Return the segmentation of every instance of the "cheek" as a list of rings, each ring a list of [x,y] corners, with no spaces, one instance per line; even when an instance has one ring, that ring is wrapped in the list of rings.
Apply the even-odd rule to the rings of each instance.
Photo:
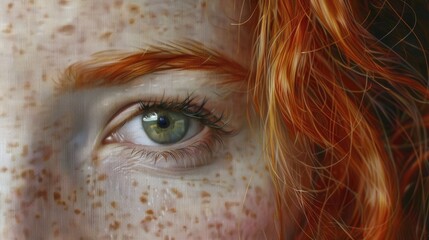
[[[134,235],[147,239],[253,239],[274,238],[274,205],[271,185],[263,163],[255,146],[245,140],[250,138],[241,134],[226,144],[226,148],[218,153],[215,161],[210,165],[193,170],[187,174],[161,175],[151,172],[115,171],[111,169],[103,169],[103,162],[108,159],[100,159],[96,167],[91,160],[80,166],[61,166],[60,161],[53,161],[49,171],[45,170],[50,177],[45,181],[28,185],[26,196],[41,196],[29,202],[21,212],[27,219],[23,225],[32,235],[47,239],[57,237],[63,239],[80,237],[94,239],[108,239],[112,237],[122,239],[132,239]],[[67,149],[63,149],[52,156],[59,159],[64,156],[61,152]]]

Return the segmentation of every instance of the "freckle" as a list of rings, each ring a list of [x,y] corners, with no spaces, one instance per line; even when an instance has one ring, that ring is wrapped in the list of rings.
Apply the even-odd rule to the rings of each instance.
[[[41,198],[45,200],[46,201],[48,197],[48,194],[46,190],[40,190],[36,192],[35,195],[36,198]],[[55,197],[54,198],[55,200]]]
[[[96,201],[98,202],[92,203],[92,205],[91,205],[93,209],[100,208],[102,207],[102,203],[100,201]]]
[[[206,2],[204,1],[202,2],[201,3],[201,7],[204,8],[206,7]]]
[[[193,182],[187,182],[186,184],[190,187],[195,187],[195,183]]]
[[[176,209],[175,208],[171,208],[167,211],[174,213],[176,213]]]
[[[155,212],[151,209],[150,209],[146,211],[146,214],[151,215],[155,214],[153,213]]]
[[[211,197],[211,194],[205,191],[203,191],[202,190],[201,195],[202,198]]]
[[[70,24],[66,25],[65,25],[59,28],[58,27],[58,32],[65,35],[70,35],[74,33],[75,31],[75,26]]]
[[[168,183],[168,181],[164,180],[163,179],[162,184],[167,185]]]
[[[230,212],[225,212],[224,215],[226,219],[230,220],[234,219],[234,215]]]
[[[225,154],[225,160],[230,161],[232,161],[233,158],[231,152],[230,154],[229,152]]]
[[[146,204],[148,201],[146,197],[145,196],[141,196],[140,198],[140,202],[143,202],[141,203]]]
[[[103,181],[107,179],[107,175],[106,174],[102,174],[98,176],[97,179],[99,181]]]
[[[149,18],[153,19],[156,18],[156,14],[152,12],[149,13]]]
[[[105,195],[106,191],[100,189],[97,191],[97,195],[99,196],[101,196]]]
[[[10,11],[13,7],[15,5],[12,3],[8,3],[7,7]]]
[[[131,224],[129,222],[126,226],[128,230],[130,230],[135,227]]]
[[[5,29],[2,30],[3,33],[8,34],[12,33],[13,25],[12,24],[8,24]]]
[[[236,207],[240,206],[240,203],[236,202],[232,202],[226,201],[224,204],[225,208],[228,210],[231,208],[235,206]]]
[[[140,224],[146,233],[150,232],[149,231],[149,228],[147,222],[143,220],[142,220]]]
[[[99,38],[102,40],[107,40],[111,37],[112,33],[113,32],[108,31],[110,32],[106,32],[102,34],[101,34]]]
[[[24,88],[25,90],[29,90],[31,87],[31,83],[28,81],[27,80],[24,84]]]
[[[117,207],[117,203],[114,201],[113,200],[110,204],[112,208],[116,209]]]
[[[115,221],[109,225],[109,229],[114,230],[115,230],[119,229],[120,225],[121,225],[119,221]]]
[[[58,237],[60,233],[60,231],[57,227],[56,230],[55,228],[53,232],[54,236],[54,237]]]
[[[114,218],[114,214],[113,213],[109,213],[107,214],[106,214],[104,218],[106,220],[104,221],[109,221],[109,219],[113,219]]]
[[[61,194],[58,192],[54,192],[54,196],[53,194],[54,198],[55,199],[53,200],[58,201],[61,199]]]
[[[24,178],[34,179],[35,175],[34,172],[35,171],[31,169],[29,170],[24,171],[21,173],[21,177]]]
[[[155,219],[151,216],[146,216],[144,220],[144,221],[148,222],[153,220]]]
[[[92,159],[91,159],[94,166],[99,166],[99,157],[96,155],[92,156]]]
[[[130,5],[129,5],[128,9],[130,13],[134,14],[138,14],[140,11],[140,7],[138,5],[132,4]]]
[[[67,5],[68,4],[68,0],[59,0],[59,4],[63,6]]]
[[[46,82],[47,80],[47,74],[45,73],[43,73],[41,77],[42,81]]]
[[[131,25],[135,23],[135,19],[134,18],[130,18],[128,22],[129,22],[130,26]]]
[[[114,3],[114,7],[116,8],[120,8],[123,4],[123,0],[115,0]]]
[[[234,171],[233,170],[233,166],[232,165],[228,167],[228,172],[230,176],[232,176]]]
[[[3,167],[0,169],[1,173],[2,171],[3,173],[8,171],[8,168],[7,167]]]
[[[28,145],[24,145],[22,149],[21,155],[22,157],[26,157],[28,154],[29,150],[28,149]]]
[[[82,212],[78,209],[75,209],[74,212],[77,216],[78,215]]]
[[[250,217],[252,218],[256,218],[257,216],[254,212],[247,208],[242,209],[244,210],[245,215]]]
[[[183,194],[178,190],[176,188],[172,188],[171,191],[173,191],[171,192],[175,194],[177,198],[182,198],[183,196]]]
[[[16,148],[20,145],[19,144],[18,142],[9,142],[7,145],[7,147],[12,148]]]
[[[20,222],[21,224],[22,220],[20,216],[21,215],[15,215],[15,222],[19,224]]]
[[[135,180],[133,180],[132,185],[133,187],[137,187],[138,186],[138,182]]]

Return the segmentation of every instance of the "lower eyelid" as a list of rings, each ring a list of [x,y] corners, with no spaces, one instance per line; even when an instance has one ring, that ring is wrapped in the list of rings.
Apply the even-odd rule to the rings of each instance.
[[[177,172],[183,172],[191,170],[201,166],[210,164],[214,158],[213,153],[217,152],[221,145],[223,136],[217,131],[206,126],[202,132],[193,138],[180,144],[172,146],[158,147],[147,147],[130,143],[115,143],[107,144],[99,149],[99,153],[100,165],[110,171],[123,173],[147,171],[147,170]]]

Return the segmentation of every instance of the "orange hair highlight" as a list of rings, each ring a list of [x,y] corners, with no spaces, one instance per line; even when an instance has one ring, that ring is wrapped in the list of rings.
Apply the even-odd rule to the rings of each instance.
[[[370,22],[366,18],[371,4],[389,8],[389,1],[371,1],[359,3],[343,0],[300,0],[290,1],[260,0],[259,5],[260,16],[257,31],[253,79],[250,85],[254,92],[255,106],[264,122],[266,154],[277,195],[278,216],[280,224],[279,238],[306,239],[424,239],[428,236],[427,219],[428,185],[424,167],[428,165],[429,151],[426,132],[429,125],[429,117],[424,110],[429,94],[425,79],[398,54],[386,46],[369,31]],[[296,208],[301,213],[293,219],[295,226],[291,227],[287,220]],[[421,196],[419,200],[407,199],[410,193],[414,196]]]

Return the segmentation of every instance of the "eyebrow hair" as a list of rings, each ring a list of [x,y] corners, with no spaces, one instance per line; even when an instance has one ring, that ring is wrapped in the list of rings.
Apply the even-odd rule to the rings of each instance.
[[[246,80],[249,75],[249,71],[238,63],[216,51],[210,49],[197,42],[191,41],[177,44],[164,44],[156,46],[150,46],[148,49],[135,52],[126,53],[117,51],[105,51],[97,53],[91,56],[91,59],[77,62],[69,66],[59,80],[59,89],[81,89],[98,87],[103,86],[112,86],[124,84],[144,75],[156,72],[175,69],[184,70],[206,70],[228,75],[221,83],[229,83]]]

